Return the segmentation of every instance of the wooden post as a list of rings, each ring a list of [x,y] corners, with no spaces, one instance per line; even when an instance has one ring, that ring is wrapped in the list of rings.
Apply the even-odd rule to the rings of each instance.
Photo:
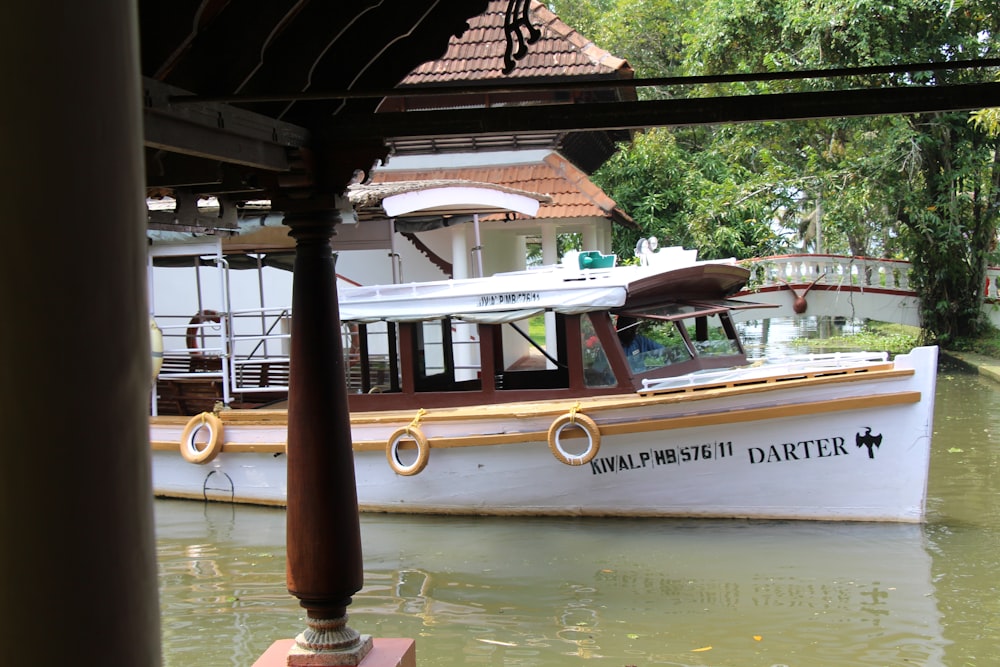
[[[3,425],[4,459],[0,472],[0,532],[3,536],[2,661],[4,665],[70,664],[115,667],[153,667],[161,663],[149,439],[150,340],[145,282],[144,168],[137,4],[130,0],[91,3],[63,0],[52,3],[22,3],[4,8],[4,57],[0,63],[0,79],[19,99],[0,110],[0,170],[4,175],[5,248],[12,249],[0,265],[0,297],[5,319],[0,336],[0,421]],[[65,209],[65,202],[88,202]]]
[[[330,243],[339,214],[334,210],[286,214],[284,220],[296,242],[293,284],[288,422],[287,565],[287,588],[307,611],[307,629],[298,636],[288,658],[288,665],[357,665],[372,647],[371,637],[363,637],[346,625],[347,609],[353,595],[363,586],[363,567],[352,443],[336,286],[335,260]]]

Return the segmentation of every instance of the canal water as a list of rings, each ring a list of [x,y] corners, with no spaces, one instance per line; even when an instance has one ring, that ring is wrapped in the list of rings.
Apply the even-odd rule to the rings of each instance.
[[[750,521],[489,518],[362,516],[366,584],[351,604],[349,625],[375,637],[414,637],[421,667],[469,665],[507,666],[636,665],[773,667],[898,666],[984,667],[1000,663],[1000,385],[944,363],[939,378],[929,493],[929,518],[923,525]],[[303,612],[285,589],[284,510],[158,499],[156,513],[164,659],[166,667],[249,666],[275,639],[292,637],[304,627]]]

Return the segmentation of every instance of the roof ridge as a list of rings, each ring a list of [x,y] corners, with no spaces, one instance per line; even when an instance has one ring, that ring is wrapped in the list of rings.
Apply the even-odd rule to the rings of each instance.
[[[613,70],[618,70],[624,67],[628,67],[627,61],[612,54],[606,50],[601,48],[574,28],[565,23],[561,18],[538,0],[531,0],[531,12],[539,18],[541,24],[576,47],[595,64]]]
[[[542,202],[537,218],[546,219],[601,214],[616,222],[628,225],[632,221],[601,188],[590,180],[589,176],[566,158],[553,151],[540,161],[532,163],[501,165],[488,165],[383,171],[376,170],[371,176],[375,182],[369,189],[373,192],[385,192],[397,187],[407,187],[403,183],[422,183],[423,187],[436,183],[474,182],[478,183],[493,182],[500,188],[508,188],[545,195],[551,199]],[[547,181],[550,185],[555,181],[562,181],[573,193],[562,191],[560,187],[543,193]],[[536,173],[528,183],[518,179],[524,175],[524,169]],[[590,213],[581,213],[579,207],[593,207]],[[352,197],[360,197],[365,189],[358,188]]]
[[[617,203],[589,178],[586,173],[581,170],[564,157],[555,152],[551,152],[542,160],[547,164],[563,178],[574,185],[581,194],[598,208],[609,213],[617,207]]]
[[[533,23],[541,32],[540,38],[535,42],[509,75],[502,75],[505,42],[504,23],[506,0],[490,0],[487,10],[469,21],[469,28],[461,36],[453,37],[444,53],[436,59],[423,63],[404,78],[399,86],[405,86],[461,81],[485,81],[502,78],[561,79],[580,77],[609,77],[632,78],[634,73],[626,60],[614,56],[568,25],[539,0],[532,0],[529,9]]]

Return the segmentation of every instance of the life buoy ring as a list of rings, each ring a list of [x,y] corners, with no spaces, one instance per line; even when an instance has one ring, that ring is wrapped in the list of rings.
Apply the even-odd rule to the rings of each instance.
[[[204,464],[213,460],[221,450],[223,439],[223,425],[221,421],[214,413],[202,412],[189,420],[182,433],[180,440],[180,453],[187,462],[198,464]],[[208,429],[208,436],[207,443],[201,445],[194,440],[202,429]]]
[[[397,430],[388,438],[386,449],[386,454],[388,462],[393,471],[402,476],[411,476],[420,473],[427,465],[429,458],[429,442],[418,426],[408,425]],[[417,456],[415,461],[408,465],[403,464],[399,457],[399,446],[405,440],[412,440],[417,446]]]
[[[573,466],[579,466],[588,463],[595,457],[599,450],[601,439],[600,431],[593,419],[572,409],[571,411],[555,419],[549,428],[547,437],[549,447],[556,459],[563,463]],[[574,454],[567,451],[562,445],[561,438],[563,429],[577,427],[584,431],[588,441],[586,450],[581,454]]]
[[[150,316],[151,361],[152,380],[154,383],[162,367],[163,361],[163,335],[161,330],[156,323],[154,318]]]
[[[219,312],[212,310],[201,310],[192,317],[189,322],[189,327],[186,331],[186,345],[192,356],[198,356],[204,353],[199,349],[201,346],[198,340],[198,335],[202,328],[199,326],[207,322],[221,323],[221,316]]]

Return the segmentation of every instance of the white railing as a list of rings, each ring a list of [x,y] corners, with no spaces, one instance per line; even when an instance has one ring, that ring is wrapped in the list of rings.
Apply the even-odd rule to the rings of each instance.
[[[1000,300],[1000,267],[988,267],[986,273],[986,278],[984,294],[987,299]]]
[[[752,272],[747,287],[752,290],[786,283],[799,285],[815,283],[819,285],[865,287],[902,291],[912,291],[910,276],[912,265],[908,262],[899,260],[846,256],[802,254],[764,257],[741,262]],[[989,299],[1000,299],[1000,267],[987,267],[983,296]]]
[[[163,336],[163,365],[157,378],[164,381],[192,379],[220,381],[222,394],[219,398],[224,405],[230,405],[234,394],[287,392],[289,359],[288,344],[290,337],[290,310],[277,308],[257,308],[228,313],[212,311],[212,318],[195,323],[189,315],[156,314],[155,318]]]
[[[786,283],[793,284],[811,284],[839,286],[872,287],[905,291],[910,291],[910,263],[898,260],[829,255],[786,255],[761,258],[747,261],[743,264],[752,272],[749,284],[750,289]]]
[[[291,313],[289,308],[252,308],[232,312],[230,317],[231,331],[229,338],[232,358],[230,382],[234,393],[261,393],[288,392],[288,379]]]

